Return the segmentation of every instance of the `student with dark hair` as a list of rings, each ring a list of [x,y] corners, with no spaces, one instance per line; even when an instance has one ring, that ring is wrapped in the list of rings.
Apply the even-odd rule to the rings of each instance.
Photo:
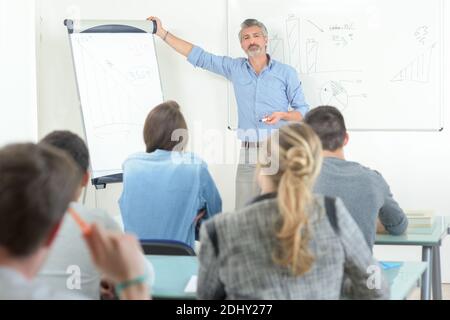
[[[323,146],[324,160],[321,171],[315,186],[315,191],[322,194],[341,198],[363,233],[368,244],[372,248],[374,244],[376,231],[385,232],[396,235],[402,234],[407,229],[408,221],[406,215],[394,199],[388,184],[379,172],[367,168],[356,162],[345,160],[344,149],[349,140],[343,116],[337,108],[330,106],[321,106],[312,110],[306,115],[305,120],[319,136]]]
[[[112,289],[113,285],[108,279],[102,279],[102,275],[96,268],[89,256],[88,248],[82,239],[78,226],[72,218],[66,217],[63,221],[60,231],[54,242],[48,258],[36,279],[62,291],[77,292],[92,299],[99,299],[102,293],[107,297],[112,297],[114,293],[104,287]],[[122,232],[121,228],[117,224],[105,211],[98,209],[88,209],[82,203],[77,202],[82,191],[90,181],[89,166],[89,154],[87,146],[79,136],[69,131],[53,131],[42,139],[39,143],[50,145],[68,153],[75,162],[82,173],[81,182],[71,200],[70,206],[76,210],[85,221],[98,224],[107,230]],[[146,260],[150,284],[153,280],[153,270],[150,264]]]
[[[188,139],[187,125],[178,105],[175,101],[169,101],[156,106],[149,114],[145,122],[143,134],[146,147],[146,151],[132,155],[123,163],[123,191],[119,201],[125,230],[137,234],[140,239],[155,239],[174,240],[183,242],[194,248],[196,237],[196,229],[201,221],[210,217],[221,211],[222,207],[221,197],[209,172],[206,163],[191,153],[184,152]]]
[[[81,181],[82,172],[67,154],[50,146],[29,144],[18,144],[4,147],[0,151],[0,299],[78,299],[83,297],[75,293],[59,292],[50,287],[37,283],[33,280],[45,261],[69,204]],[[91,257],[99,269],[117,283],[120,290],[120,299],[149,299],[149,286],[141,281],[134,281],[146,275],[139,244],[133,236],[105,231],[102,227],[92,223],[84,234],[84,239],[88,245]],[[135,285],[126,285],[132,282]]]
[[[322,162],[322,151],[320,141],[312,129],[304,124],[292,123],[281,128],[268,140],[270,157],[260,156],[261,162],[258,166],[258,182],[263,193],[246,207],[232,214],[220,214],[204,224],[201,230],[201,247],[199,255],[199,268],[197,297],[203,299],[338,299],[344,294],[346,298],[363,299],[388,299],[389,289],[379,267],[363,237],[360,230],[346,209],[341,200],[314,195],[312,189]],[[369,288],[369,268],[378,267],[378,284]]]

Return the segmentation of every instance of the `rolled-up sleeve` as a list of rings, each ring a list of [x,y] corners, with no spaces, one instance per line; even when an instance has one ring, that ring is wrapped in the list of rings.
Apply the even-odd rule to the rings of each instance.
[[[300,112],[304,117],[310,108],[306,102],[302,87],[301,81],[299,79],[296,71],[293,68],[289,73],[287,80],[287,94],[289,101],[290,107],[294,110]]]
[[[379,212],[379,217],[380,221],[385,228],[387,232],[393,235],[398,235],[403,234],[406,230],[408,226],[408,220],[406,215],[394,198],[389,186],[382,176],[377,172],[380,176],[382,178],[385,190],[385,194],[384,203]]]
[[[215,73],[223,76],[230,80],[231,79],[231,75],[233,63],[233,59],[229,57],[225,56],[218,56],[210,53],[195,45],[187,57],[188,62],[195,66]]]

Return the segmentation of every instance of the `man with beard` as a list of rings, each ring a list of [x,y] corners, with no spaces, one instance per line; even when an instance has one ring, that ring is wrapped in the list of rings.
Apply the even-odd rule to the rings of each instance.
[[[258,148],[261,142],[271,134],[271,130],[276,129],[291,121],[301,121],[309,108],[305,101],[302,87],[295,69],[287,65],[272,59],[267,53],[268,33],[264,24],[255,19],[248,19],[243,22],[239,34],[240,45],[249,58],[232,58],[224,56],[217,56],[207,52],[199,47],[177,37],[163,28],[162,24],[159,18],[151,16],[147,19],[157,23],[157,35],[180,54],[184,55],[191,64],[223,76],[232,82],[238,109],[238,128],[237,135],[242,144],[236,179],[236,208],[241,208],[259,193],[254,178]]]

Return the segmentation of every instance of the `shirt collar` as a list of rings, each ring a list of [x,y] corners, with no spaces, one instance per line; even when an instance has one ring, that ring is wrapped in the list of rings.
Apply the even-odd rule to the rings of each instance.
[[[270,193],[266,193],[256,197],[248,204],[253,204],[264,200],[273,199],[277,197],[277,192],[274,192]]]
[[[265,71],[263,70],[268,69],[270,70],[272,68],[273,64],[273,60],[270,55],[266,53],[267,59],[268,57],[268,62],[266,67],[262,70]],[[247,67],[254,71],[254,70],[250,63],[248,58],[247,57],[246,62]]]

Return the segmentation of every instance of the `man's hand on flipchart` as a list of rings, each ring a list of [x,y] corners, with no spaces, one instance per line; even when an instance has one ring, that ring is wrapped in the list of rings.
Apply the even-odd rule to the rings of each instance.
[[[166,30],[164,30],[162,24],[161,20],[157,17],[153,16],[151,16],[147,18],[147,20],[152,21],[152,20],[156,22],[157,24],[157,30],[156,34],[160,37],[164,37],[166,33]]]
[[[263,121],[267,124],[272,125],[278,123],[279,121],[284,119],[285,113],[286,112],[275,112],[270,115],[266,117],[265,117]]]

